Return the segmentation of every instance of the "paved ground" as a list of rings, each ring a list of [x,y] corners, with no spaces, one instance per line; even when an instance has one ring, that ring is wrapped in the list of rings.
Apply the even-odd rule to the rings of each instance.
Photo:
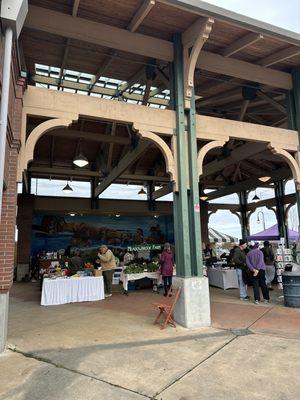
[[[295,400],[300,398],[300,310],[284,308],[278,292],[272,292],[272,304],[257,306],[239,301],[236,290],[225,291],[211,288],[213,328],[189,330],[179,327],[162,331],[152,324],[156,314],[151,305],[159,296],[148,291],[136,291],[127,297],[117,293],[107,301],[48,307],[39,307],[39,288],[32,284],[15,284],[11,296],[9,327],[9,349],[0,358],[0,400],[60,400],[125,399],[188,400],[202,399],[243,400],[250,399]]]

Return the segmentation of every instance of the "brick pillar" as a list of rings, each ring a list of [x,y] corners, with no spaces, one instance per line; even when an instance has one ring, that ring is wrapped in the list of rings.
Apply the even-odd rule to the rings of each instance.
[[[32,222],[34,206],[34,202],[35,196],[31,195],[18,195],[18,205],[17,224],[18,232],[17,255],[17,266],[18,270],[17,275],[17,280],[20,280],[29,269],[29,264],[31,249]]]
[[[18,152],[17,148],[13,147],[8,149],[6,156],[6,161],[7,171],[5,183],[6,184],[6,188],[3,193],[1,220],[0,233],[0,292],[4,293],[8,292],[12,284],[13,278],[15,247],[15,236],[16,214],[17,192],[16,178],[17,172],[17,164]]]

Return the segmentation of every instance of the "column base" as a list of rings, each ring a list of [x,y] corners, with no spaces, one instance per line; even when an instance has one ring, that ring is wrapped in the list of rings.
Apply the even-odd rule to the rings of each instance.
[[[174,277],[173,282],[173,287],[181,287],[181,294],[174,310],[174,318],[177,323],[187,328],[192,328],[207,327],[211,326],[210,301],[209,286],[207,277],[192,277],[188,278]]]
[[[5,349],[7,339],[7,335],[8,315],[9,295],[9,292],[5,293],[0,293],[0,353],[4,351]]]

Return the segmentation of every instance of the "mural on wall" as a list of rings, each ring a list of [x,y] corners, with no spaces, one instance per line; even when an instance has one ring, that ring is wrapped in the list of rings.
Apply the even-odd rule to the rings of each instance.
[[[138,216],[122,216],[118,217],[112,216],[58,216],[52,215],[36,214],[33,219],[32,234],[32,254],[39,253],[45,251],[49,252],[72,248],[87,249],[95,248],[102,244],[106,244],[111,247],[120,248],[124,249],[133,244],[174,242],[174,234],[172,216],[162,216],[158,218]]]

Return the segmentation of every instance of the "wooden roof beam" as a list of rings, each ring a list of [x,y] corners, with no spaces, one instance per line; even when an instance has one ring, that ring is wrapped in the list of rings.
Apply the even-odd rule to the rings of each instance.
[[[140,140],[138,144],[135,148],[131,150],[120,160],[118,164],[102,182],[95,189],[94,197],[98,197],[102,193],[127,169],[141,156],[150,145],[149,141],[144,141]]]
[[[113,153],[114,143],[112,142],[110,142],[108,153],[107,162],[107,170],[110,171],[112,163],[112,159]],[[117,123],[114,121],[112,124],[111,129],[110,136],[115,136],[116,132]]]
[[[64,37],[96,44],[99,45],[168,62],[173,60],[173,43],[169,41],[137,33],[81,18],[75,18],[69,15],[48,9],[31,5],[24,26],[28,28],[50,33]],[[280,71],[265,68],[261,66],[244,61],[222,56],[218,54],[202,51],[196,65],[197,68],[220,74],[256,82],[278,88],[287,89],[292,89],[292,84],[291,74]]]
[[[143,22],[154,6],[155,6],[156,2],[155,0],[145,0],[132,19],[127,28],[130,32],[135,32]]]
[[[218,161],[217,159],[203,166],[203,171],[205,172],[201,175],[201,179],[205,177],[213,174],[224,169],[225,168],[231,165],[236,164],[241,161],[245,159],[261,152],[267,149],[265,144],[258,143],[254,143],[250,142],[240,146],[231,152],[230,156],[222,159]]]
[[[153,200],[156,200],[168,194],[173,192],[173,185],[171,182],[163,187],[153,192],[152,197]]]
[[[291,58],[299,55],[300,53],[300,47],[291,47],[293,48],[288,48],[272,54],[269,56],[264,58],[258,62],[259,65],[265,67],[269,67],[273,65],[284,61]]]
[[[260,186],[263,184],[259,181],[258,177],[254,177],[236,184],[227,186],[207,194],[208,198],[208,201],[226,196],[231,194],[240,192],[246,190],[250,190]],[[289,168],[283,167],[267,174],[272,178],[269,183],[273,182],[290,177],[292,176],[292,172]]]
[[[59,87],[60,87],[63,76],[63,74],[67,60],[69,52],[69,48],[71,43],[71,39],[69,38],[67,38],[66,44],[64,52],[60,69],[59,80]],[[76,17],[77,16],[80,0],[74,0],[72,10],[72,17]]]
[[[130,138],[117,136],[114,136],[103,134],[92,132],[81,131],[72,129],[57,129],[50,132],[53,137],[77,138],[81,138],[87,141],[97,142],[104,143],[113,143],[123,145],[130,145],[131,141],[130,142]]]
[[[264,100],[282,113],[284,114],[288,113],[287,112],[286,108],[271,97],[266,94],[263,92],[259,90],[257,92],[257,96]]]
[[[263,39],[265,37],[261,34],[258,34],[254,32],[250,32],[241,38],[237,40],[227,47],[221,51],[221,55],[224,57],[229,57],[238,52],[241,51],[255,43]]]

